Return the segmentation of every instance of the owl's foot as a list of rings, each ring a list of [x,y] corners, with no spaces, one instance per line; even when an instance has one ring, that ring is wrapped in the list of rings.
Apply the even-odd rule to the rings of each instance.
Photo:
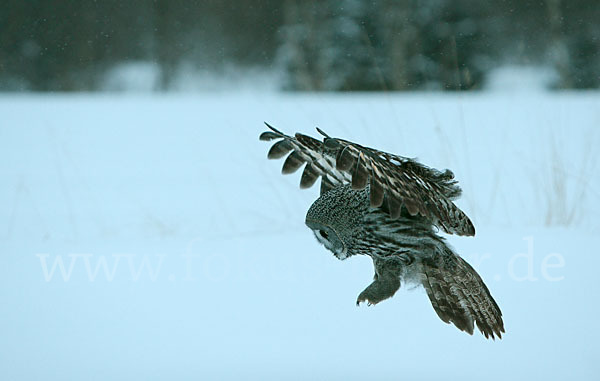
[[[368,306],[374,305],[393,296],[400,286],[400,282],[397,276],[388,276],[386,277],[379,277],[374,281],[358,296],[356,303],[358,307],[361,303],[366,301]]]

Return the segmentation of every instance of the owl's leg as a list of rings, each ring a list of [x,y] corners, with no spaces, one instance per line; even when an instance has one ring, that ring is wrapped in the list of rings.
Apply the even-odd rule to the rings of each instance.
[[[365,301],[370,305],[374,305],[393,296],[400,287],[400,279],[401,269],[400,264],[396,261],[388,261],[373,259],[375,267],[375,272],[374,281],[357,297],[357,305]]]

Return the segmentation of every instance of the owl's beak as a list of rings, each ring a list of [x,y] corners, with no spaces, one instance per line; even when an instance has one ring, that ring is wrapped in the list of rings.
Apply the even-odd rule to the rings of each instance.
[[[334,256],[340,260],[344,260],[348,258],[347,251],[345,247],[343,247],[341,251],[334,252]]]

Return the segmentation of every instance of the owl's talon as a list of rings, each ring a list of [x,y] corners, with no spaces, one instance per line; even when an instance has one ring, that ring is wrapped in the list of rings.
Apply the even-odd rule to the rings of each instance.
[[[363,296],[359,296],[359,297],[357,300],[356,305],[359,306],[362,304],[360,303],[366,302],[369,307],[377,303],[372,302],[368,297]]]

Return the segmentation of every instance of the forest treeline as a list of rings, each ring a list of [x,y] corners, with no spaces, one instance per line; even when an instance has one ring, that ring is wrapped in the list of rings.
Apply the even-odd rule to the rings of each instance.
[[[553,68],[557,75],[553,88],[599,88],[600,83],[600,3],[596,0],[315,0],[186,0],[3,0],[0,4],[0,90],[65,91],[92,91],[99,88],[107,70],[122,62],[145,61],[156,63],[161,70],[157,90],[168,89],[181,63],[203,70],[220,70],[226,65],[267,69],[282,73],[284,89],[295,91],[351,91],[428,89],[461,90],[481,88],[489,71],[506,64],[520,64]]]

